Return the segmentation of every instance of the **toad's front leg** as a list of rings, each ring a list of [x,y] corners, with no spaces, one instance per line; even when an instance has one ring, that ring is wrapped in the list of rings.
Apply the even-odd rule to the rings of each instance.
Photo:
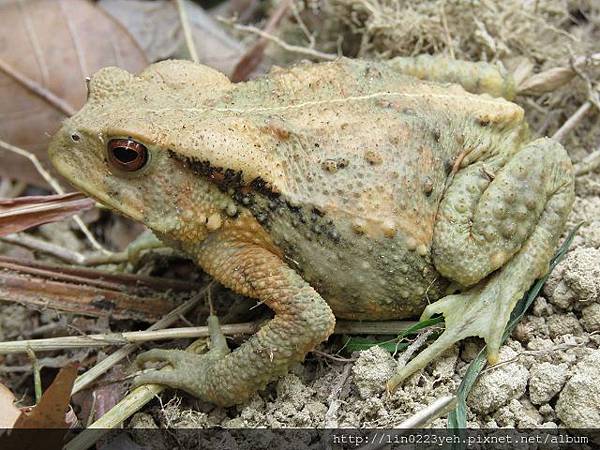
[[[434,232],[433,256],[436,267],[440,273],[466,287],[461,293],[447,296],[428,306],[421,317],[426,318],[436,313],[444,314],[446,330],[436,341],[407,364],[388,383],[388,389],[393,390],[403,379],[424,366],[457,341],[472,336],[483,337],[487,344],[488,360],[493,363],[497,360],[504,330],[516,303],[536,279],[544,275],[563,229],[574,199],[574,186],[572,166],[568,156],[560,144],[549,139],[539,139],[526,146],[504,164],[502,156],[493,161],[475,163],[459,171],[450,185],[440,206]]]
[[[137,384],[152,383],[163,384],[184,390],[202,399],[224,406],[229,406],[243,402],[269,382],[286,373],[291,364],[304,360],[304,356],[333,332],[335,321],[332,311],[320,295],[277,256],[256,244],[241,242],[223,233],[210,236],[203,244],[199,257],[199,264],[218,281],[238,293],[258,299],[275,311],[275,317],[252,337],[233,352],[229,351],[214,319],[210,321],[212,349],[205,355],[193,355],[177,350],[153,350],[140,355],[138,362],[164,360],[173,366],[173,371],[157,371],[141,375],[136,381]]]

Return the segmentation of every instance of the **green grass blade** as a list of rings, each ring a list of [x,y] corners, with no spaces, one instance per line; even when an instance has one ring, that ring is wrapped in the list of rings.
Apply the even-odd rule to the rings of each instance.
[[[525,295],[516,305],[511,315],[511,319],[508,324],[503,335],[503,344],[523,317],[526,311],[537,297],[552,271],[564,257],[575,235],[582,224],[580,223],[571,231],[552,259],[549,266],[549,270],[545,276],[537,280],[536,282]],[[460,429],[466,428],[466,399],[486,362],[486,347],[484,347],[470,364],[457,391],[457,406],[448,416],[448,428],[459,430],[458,434],[460,435]],[[452,446],[452,450],[465,449],[464,444],[457,444]]]
[[[409,346],[401,340],[414,334],[423,329],[443,322],[443,316],[436,316],[419,322],[406,329],[401,331],[396,338],[384,341],[374,341],[371,339],[360,337],[349,337],[346,341],[343,348],[346,352],[350,354],[355,351],[366,350],[374,346],[378,346],[391,353],[392,354],[405,349]]]

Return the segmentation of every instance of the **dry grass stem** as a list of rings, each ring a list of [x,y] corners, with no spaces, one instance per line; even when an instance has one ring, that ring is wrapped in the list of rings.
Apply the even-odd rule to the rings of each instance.
[[[418,412],[405,421],[398,425],[397,428],[406,429],[424,428],[434,420],[442,416],[447,414],[450,410],[454,408],[456,401],[456,396],[445,396],[436,400],[424,409]]]
[[[421,332],[399,357],[397,363],[398,369],[406,365],[411,356],[425,343],[428,338],[435,330],[435,328],[428,328]]]
[[[183,0],[175,0],[176,7],[178,11],[183,32],[186,44],[191,60],[196,63],[200,62],[191,31],[189,20],[187,12],[186,7]]]
[[[99,252],[86,255],[35,237],[23,232],[0,237],[0,240],[5,242],[49,255],[71,264],[87,266],[95,266],[109,264],[117,264],[129,261],[129,255],[127,251],[107,253]]]
[[[85,256],[80,253],[32,236],[22,232],[12,234],[0,237],[0,240],[14,245],[18,245],[28,249],[38,251],[55,257],[71,264],[83,264],[85,261]]]
[[[585,101],[577,110],[554,134],[554,135],[551,137],[559,142],[563,142],[566,137],[577,125],[584,117],[591,108],[593,103],[590,101]]]
[[[164,318],[147,330],[141,331],[75,336],[0,342],[0,354],[5,354],[25,352],[30,349],[38,352],[80,348],[92,348],[113,345],[125,345],[151,341],[205,337],[209,336],[209,331],[207,326],[160,329],[168,325]],[[333,334],[397,334],[415,324],[415,322],[407,321],[373,322],[349,321],[338,321]],[[255,333],[260,326],[260,322],[246,322],[248,323],[229,324],[221,325],[221,329],[225,335],[247,335]],[[171,323],[178,319],[171,320],[171,315],[177,310],[179,315],[187,312],[187,306],[183,312],[177,309],[167,315]],[[204,295],[208,288],[204,288],[198,296]],[[421,333],[423,342],[427,337],[427,333]]]
[[[425,408],[398,425],[393,427],[399,429],[413,429],[424,428],[436,419],[445,415],[456,406],[456,396],[445,396],[436,400]],[[375,432],[369,436],[368,444],[359,448],[362,450],[377,450],[389,447],[389,439],[397,436],[401,436],[406,432],[402,431],[398,431],[393,433],[379,433]],[[379,437],[384,439],[377,439]]]
[[[39,403],[42,396],[42,386],[40,372],[40,365],[38,360],[33,349],[27,347],[26,350],[27,354],[31,362],[33,374],[34,382],[35,403],[36,405]]]
[[[339,55],[319,51],[309,47],[304,47],[290,44],[272,34],[253,26],[234,23],[231,25],[237,30],[245,32],[253,33],[274,43],[287,51],[324,60],[335,60]]]
[[[343,402],[339,399],[343,389],[346,385],[350,375],[353,364],[346,364],[342,372],[336,381],[330,394],[328,397],[329,406],[324,419],[324,427],[332,429],[339,427],[337,413]]]
[[[600,165],[600,147],[594,151],[587,156],[581,161],[574,166],[575,175],[579,176],[584,175],[588,173],[597,169]]]

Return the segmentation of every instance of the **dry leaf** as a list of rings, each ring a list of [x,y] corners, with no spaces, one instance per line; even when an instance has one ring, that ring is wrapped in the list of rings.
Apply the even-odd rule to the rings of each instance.
[[[77,365],[71,364],[61,369],[52,383],[43,394],[38,405],[32,408],[25,408],[21,411],[12,428],[0,436],[0,447],[4,450],[15,450],[41,448],[48,450],[58,450],[62,448],[64,436],[68,427],[66,420],[73,384],[77,374]]]
[[[559,88],[572,80],[576,74],[574,70],[570,68],[556,67],[531,76],[518,85],[518,90],[519,94],[524,95],[540,95],[547,92],[551,92]]]
[[[45,390],[39,403],[28,413],[23,412],[14,424],[14,428],[32,429],[67,428],[65,419],[69,404],[73,384],[77,375],[77,367],[74,363],[61,369],[51,385]]]
[[[144,50],[150,60],[155,61],[170,58],[189,58],[177,9],[174,2],[169,0],[154,1],[150,2],[143,0],[100,0],[99,5],[124,25]],[[208,65],[228,75],[231,74],[237,62],[244,52],[243,46],[231,36],[200,7],[190,1],[184,2],[200,63]]]
[[[12,144],[33,151],[48,168],[46,149],[50,136],[58,129],[68,110],[77,110],[84,104],[87,93],[85,79],[104,66],[115,65],[136,73],[148,64],[144,54],[124,28],[110,16],[87,0],[30,0],[26,1],[8,0],[0,3],[0,105],[0,138]],[[0,149],[0,175],[46,186],[29,161],[22,157]],[[49,99],[41,98],[44,92]]]
[[[4,385],[0,384],[0,429],[5,428],[12,428],[17,419],[21,413],[20,409],[14,406],[15,398],[12,392]]]
[[[40,196],[36,196],[22,197],[10,199],[0,199],[0,236],[7,235],[46,223],[58,221],[82,211],[93,207],[96,203],[91,199],[86,197],[80,193],[69,193],[71,194]]]

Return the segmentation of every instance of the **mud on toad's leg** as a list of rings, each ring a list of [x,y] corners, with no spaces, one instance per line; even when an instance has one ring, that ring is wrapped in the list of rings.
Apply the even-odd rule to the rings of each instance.
[[[401,369],[388,383],[388,389],[392,390],[406,377],[425,366],[435,357],[459,340],[472,336],[482,337],[487,343],[488,361],[496,363],[503,333],[515,305],[537,278],[543,276],[548,269],[548,264],[556,248],[574,199],[574,185],[571,161],[561,145],[549,139],[539,139],[526,146],[516,154],[492,177],[475,164],[458,172],[441,203],[435,228],[432,252],[434,263],[441,274],[467,287],[463,292],[443,298],[425,308],[422,319],[437,313],[444,314],[446,329],[438,339]]]
[[[503,97],[510,100],[516,96],[516,84],[511,74],[498,65],[482,62],[472,62],[457,60],[442,56],[434,56],[425,54],[414,57],[397,57],[387,61],[395,70],[419,79],[440,82],[448,82],[460,84],[468,92],[479,94],[487,93],[495,97]]]
[[[136,384],[154,383],[166,385],[184,390],[202,399],[224,406],[229,406],[243,402],[269,382],[286,373],[291,364],[301,361],[307,352],[323,341],[334,331],[335,319],[331,309],[315,290],[275,255],[256,245],[230,240],[224,235],[213,235],[204,243],[199,259],[199,264],[218,281],[240,294],[258,299],[275,311],[275,317],[252,337],[233,352],[229,351],[214,319],[210,320],[212,348],[206,355],[196,355],[176,350],[152,350],[139,356],[138,363],[165,360],[173,366],[173,371],[156,371],[142,375],[136,380]]]

